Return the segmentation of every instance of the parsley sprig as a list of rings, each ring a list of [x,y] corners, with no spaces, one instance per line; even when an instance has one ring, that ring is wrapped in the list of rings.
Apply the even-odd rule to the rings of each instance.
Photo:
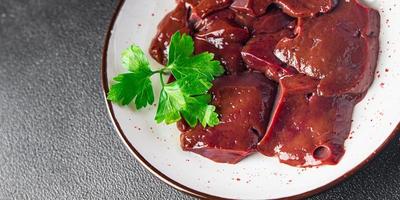
[[[191,127],[195,127],[199,121],[203,127],[219,125],[219,121],[215,106],[210,105],[211,96],[208,92],[212,86],[212,80],[217,77],[223,74],[224,70],[219,61],[214,60],[214,56],[212,53],[204,52],[200,54],[194,55],[194,43],[192,38],[188,35],[177,32],[172,36],[168,52],[168,62],[166,66],[160,70],[152,71],[148,60],[142,50],[137,45],[132,45],[122,53],[122,65],[130,72],[121,74],[112,79],[116,82],[110,88],[107,99],[115,103],[122,105],[128,105],[134,100],[137,109],[143,108],[154,103],[154,93],[150,77],[156,74],[159,74],[162,87],[155,120],[159,123],[165,122],[167,124],[175,123],[183,118]],[[175,81],[168,83],[164,82],[163,77],[164,73],[172,73]]]

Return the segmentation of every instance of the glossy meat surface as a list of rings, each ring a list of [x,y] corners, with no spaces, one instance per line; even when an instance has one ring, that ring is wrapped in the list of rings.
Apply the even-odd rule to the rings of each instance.
[[[216,11],[221,10],[230,6],[232,2],[232,0],[201,0],[197,5],[193,7],[192,12],[190,18],[195,20],[203,18],[212,13]]]
[[[287,77],[281,79],[277,103],[269,126],[266,135],[258,145],[258,150],[262,153],[268,156],[277,156],[281,162],[294,166],[307,167],[325,164],[336,164],[344,154],[344,142],[348,137],[350,132],[352,115],[355,102],[354,98],[347,96],[325,97],[316,95],[316,89],[319,81],[300,74]]]
[[[275,33],[287,28],[290,27],[291,23],[294,22],[294,18],[291,17],[282,12],[280,9],[273,9],[266,14],[254,20],[253,27],[253,34],[258,34]]]
[[[231,6],[231,9],[235,10],[235,11],[246,15],[255,17],[258,16],[263,15],[266,11],[269,5],[273,4],[273,0],[234,0]]]
[[[289,66],[287,66],[274,55],[274,51],[277,44],[281,39],[294,37],[293,31],[289,27],[293,20],[294,19],[284,14],[280,9],[276,9],[270,11],[263,16],[257,19],[253,25],[253,30],[254,36],[245,45],[241,53],[244,61],[249,69],[258,71],[263,73],[272,80],[278,82],[281,77],[298,73],[295,69]]]
[[[204,18],[195,19],[191,19],[190,22],[193,27],[196,31],[200,31],[204,29],[209,29],[208,26],[214,22],[216,20],[221,20],[231,22],[233,22],[235,18],[235,12],[230,9],[227,8],[227,9],[220,10],[215,12]]]
[[[150,46],[149,53],[155,60],[161,64],[165,65],[167,62],[167,48],[169,45],[170,40],[173,34],[178,31],[182,33],[190,34],[190,30],[187,26],[187,10],[184,3],[179,3],[176,8],[165,16],[159,24],[157,33],[152,42]]]
[[[241,52],[241,51],[243,47],[241,44],[236,43],[232,43],[229,45],[221,49],[217,48],[213,45],[203,40],[199,39],[195,39],[195,53],[197,54],[202,52],[207,51],[214,54],[216,59],[219,60],[226,70],[227,75],[228,74],[233,74],[245,71],[246,69],[245,65],[242,59]]]
[[[332,10],[337,4],[338,0],[275,0],[275,4],[276,2],[282,8],[284,12],[293,17],[312,17],[320,13],[326,13]],[[341,0],[344,1],[346,0]]]
[[[284,37],[291,35],[291,32],[287,30],[272,34],[263,34],[257,35],[249,41],[243,49],[241,53],[244,61],[249,69],[255,70],[263,73],[269,78],[274,81],[279,82],[279,78],[289,75],[295,74],[298,72],[291,67],[284,66],[284,63],[279,60],[274,54],[273,52],[277,43]]]
[[[213,95],[212,104],[217,107],[217,111],[220,115],[221,122],[218,126],[204,128],[200,125],[192,129],[181,122],[178,126],[182,132],[181,137],[181,145],[184,150],[194,152],[217,162],[228,163],[237,163],[248,155],[255,151],[256,145],[263,136],[265,132],[275,98],[276,92],[276,84],[266,78],[261,73],[247,72],[242,74],[226,76],[219,78],[214,81],[214,86],[211,91]]]
[[[297,27],[298,33],[297,38],[291,39],[284,39],[276,46],[275,55],[283,61],[294,67],[299,71],[317,79],[321,79],[318,89],[318,94],[326,96],[334,96],[349,93],[357,94],[364,93],[369,87],[372,82],[377,60],[379,48],[379,13],[372,9],[366,8],[354,0],[342,1],[333,12],[313,19],[301,19]]]
[[[226,69],[228,73],[232,74],[244,71],[245,67],[240,53],[242,49],[243,45],[249,37],[249,33],[247,30],[240,27],[226,20],[217,19],[209,22],[207,26],[201,29],[195,36],[195,52],[200,53],[206,51],[214,53],[217,59],[219,59]]]
[[[177,4],[184,3],[187,8],[191,8],[191,9],[196,6],[202,1],[200,0],[176,0],[176,2]]]
[[[195,37],[203,40],[208,42],[216,47],[221,49],[225,46],[229,45],[231,43],[239,43],[243,44],[247,41],[249,37],[249,33],[247,30],[240,27],[231,22],[224,20],[217,19],[210,22],[207,26],[203,28],[197,33]]]

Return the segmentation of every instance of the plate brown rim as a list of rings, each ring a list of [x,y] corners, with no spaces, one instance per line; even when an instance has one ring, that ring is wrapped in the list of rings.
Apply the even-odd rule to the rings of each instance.
[[[115,114],[110,101],[108,101],[106,97],[109,90],[107,76],[107,53],[111,36],[111,32],[114,27],[115,22],[119,14],[119,13],[125,2],[125,0],[120,0],[117,6],[114,11],[106,33],[105,38],[102,54],[101,76],[102,88],[103,96],[105,100],[111,120],[120,137],[131,152],[138,161],[154,175],[169,185],[178,190],[198,198],[205,199],[227,199],[224,198],[208,194],[195,190],[177,182],[167,176],[161,172],[149,163],[134,147],[129,141],[124,133],[121,128],[115,116]],[[400,130],[400,122],[395,129],[382,145],[378,147],[378,149],[362,162],[358,165],[333,181],[325,185],[307,192],[300,194],[284,198],[282,199],[301,199],[312,196],[332,188],[349,177],[362,168],[386,147],[391,140],[394,139],[397,134]]]

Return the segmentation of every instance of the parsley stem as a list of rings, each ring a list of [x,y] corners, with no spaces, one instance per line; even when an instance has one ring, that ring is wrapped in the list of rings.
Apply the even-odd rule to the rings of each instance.
[[[165,75],[167,75],[169,73],[170,69],[169,69],[165,67],[165,68],[159,70],[153,71],[152,70],[152,75],[159,73],[161,73]]]
[[[163,73],[159,73],[160,77],[160,79],[162,87],[166,86],[165,85],[164,78],[163,77]]]
[[[159,70],[153,71],[152,72],[153,75],[159,73],[163,73],[164,71],[164,69]]]

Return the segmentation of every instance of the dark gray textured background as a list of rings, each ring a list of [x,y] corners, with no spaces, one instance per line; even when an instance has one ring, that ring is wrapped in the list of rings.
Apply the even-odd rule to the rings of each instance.
[[[190,197],[177,191],[163,183],[144,169],[130,154],[117,135],[108,116],[101,92],[100,79],[101,52],[105,32],[117,2],[108,0],[0,0],[0,200],[7,199],[190,199]],[[317,199],[400,199],[400,160],[399,139],[397,137],[384,151],[364,169],[337,187],[312,198]]]

